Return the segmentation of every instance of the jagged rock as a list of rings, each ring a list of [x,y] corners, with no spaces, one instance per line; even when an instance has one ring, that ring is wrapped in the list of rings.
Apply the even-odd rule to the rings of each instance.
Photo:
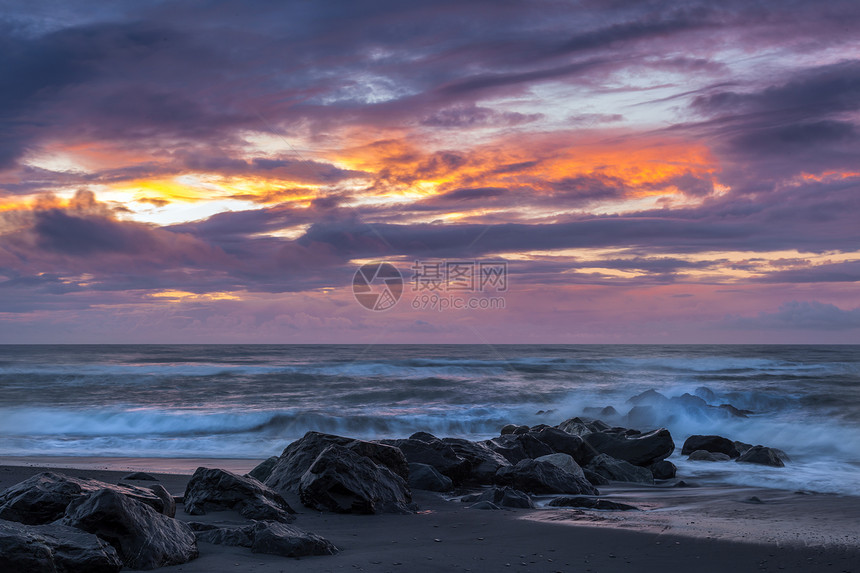
[[[524,492],[508,487],[493,487],[479,494],[476,500],[477,502],[486,501],[491,503],[499,507],[503,507],[533,509],[535,506],[531,498]]]
[[[426,464],[416,463],[409,463],[409,478],[408,483],[411,489],[415,489],[440,492],[450,491],[453,487],[453,483],[451,479],[441,474],[434,468]]]
[[[669,456],[674,450],[674,443],[668,430],[662,428],[648,433],[629,437],[621,437],[599,432],[584,435],[583,439],[595,454],[603,453],[615,458],[620,459],[639,466],[648,466]]]
[[[583,497],[562,496],[551,500],[547,505],[551,507],[571,507],[602,510],[607,510],[628,511],[633,510],[637,511],[640,509],[631,505],[608,500]]]
[[[694,393],[695,395],[703,399],[709,403],[716,401],[717,397],[715,393],[710,388],[703,386],[695,388]]]
[[[585,479],[584,475],[576,475],[562,470],[553,464],[532,459],[525,459],[512,466],[500,468],[494,479],[495,483],[499,485],[507,485],[516,489],[537,494],[567,493],[574,494],[586,494],[597,495],[597,490]]]
[[[278,493],[253,478],[244,477],[221,469],[200,467],[195,472],[187,484],[184,499],[185,512],[192,515],[202,515],[211,511],[235,510],[248,519],[277,521],[289,523],[295,520],[294,511]]]
[[[725,454],[731,458],[739,457],[740,453],[735,443],[728,439],[717,435],[692,435],[685,441],[681,451],[682,455],[689,455],[698,450],[704,450],[710,452]]]
[[[549,447],[553,452],[567,454],[573,457],[577,464],[582,465],[586,459],[590,458],[588,448],[580,436],[571,434],[560,429],[552,427],[547,427],[531,434],[535,438]]]
[[[324,449],[331,445],[343,446],[356,451],[360,455],[367,457],[376,464],[380,464],[399,475],[404,479],[408,479],[408,464],[406,459],[398,449],[383,443],[367,442],[350,438],[310,431],[306,433],[303,437],[287,446],[264,483],[282,495],[299,492],[299,484],[303,475]]]
[[[584,467],[583,470],[584,475],[590,484],[597,486],[610,485],[610,481],[606,478],[599,474],[594,472],[586,467]]]
[[[618,418],[620,415],[618,411],[612,406],[607,406],[602,408],[596,407],[587,407],[583,409],[584,414],[591,416],[597,417],[603,419],[607,419]]]
[[[157,511],[167,515],[171,514],[171,506],[166,504],[164,500],[149,489],[135,486],[109,484],[96,480],[71,477],[60,473],[43,472],[8,488],[0,494],[0,518],[32,525],[49,523],[62,517],[70,502],[89,493],[103,489],[110,489],[151,506]],[[175,504],[172,510],[175,515]]]
[[[26,525],[16,522],[0,520],[0,571],[13,573],[116,573],[122,568],[122,563],[116,551],[110,544],[94,535],[69,526],[55,524],[43,525]]]
[[[712,452],[705,450],[696,450],[689,454],[688,460],[693,461],[704,461],[713,462],[730,461],[731,457],[726,454],[718,452]]]
[[[676,475],[677,469],[675,465],[667,460],[662,460],[648,466],[655,480],[666,480],[674,478]]]
[[[272,456],[262,462],[253,468],[247,475],[261,482],[265,482],[271,474],[278,461],[278,456]]]
[[[122,480],[135,481],[159,481],[158,479],[150,474],[143,472],[134,472],[129,474],[122,478]]]
[[[652,389],[650,389],[628,399],[627,402],[636,405],[643,404],[647,404],[659,406],[665,405],[669,401],[668,397]]]
[[[323,450],[302,477],[299,487],[300,498],[303,504],[314,509],[332,511],[340,513],[413,513],[415,509],[411,502],[411,493],[405,480],[386,467],[376,464],[367,457],[359,455],[347,447],[332,445]]]
[[[756,445],[747,450],[736,459],[737,462],[747,463],[751,463],[776,467],[784,467],[785,464],[778,454],[776,450],[760,445]]]
[[[739,441],[734,441],[733,443],[739,454],[741,455],[748,450],[754,445]]]
[[[581,436],[591,433],[598,432],[602,432],[610,429],[610,426],[600,420],[589,420],[578,417],[574,417],[563,422],[557,426],[557,428],[570,434]]]
[[[601,454],[594,457],[587,467],[591,471],[598,474],[611,481],[630,482],[634,483],[653,484],[654,480],[651,471],[647,468],[636,466],[625,461],[613,458],[605,454]]]
[[[472,442],[464,439],[454,438],[443,438],[443,443],[450,447],[457,456],[468,462],[468,475],[464,481],[482,484],[492,483],[493,477],[499,468],[510,465],[509,461],[500,454],[492,450],[484,442]]]
[[[61,523],[96,535],[113,546],[125,566],[131,569],[148,569],[185,563],[197,557],[198,551],[193,531],[184,523],[158,513],[148,505],[110,489],[102,489],[71,501]]]
[[[452,479],[455,484],[459,484],[469,476],[470,463],[456,454],[451,446],[434,436],[429,434],[421,440],[412,438],[393,440],[385,440],[384,443],[397,448],[409,463],[422,463],[433,467],[442,474]]]
[[[572,456],[562,453],[555,453],[536,458],[536,461],[548,462],[563,470],[575,475],[584,475],[580,466],[576,462]]]
[[[171,494],[161,484],[155,484],[148,487],[159,499],[161,499],[164,505],[161,513],[169,517],[175,517],[176,511],[176,502]]]
[[[246,547],[255,553],[270,554],[296,558],[306,556],[333,555],[339,551],[331,542],[320,536],[280,522],[259,521],[249,525],[234,527],[222,527],[200,524],[192,524],[198,541],[215,544]]]
[[[533,459],[545,455],[554,453],[550,447],[541,441],[537,439],[533,433],[522,433],[518,434],[500,436],[480,443],[484,444],[492,450],[504,457],[510,464],[515,464],[524,459]]]

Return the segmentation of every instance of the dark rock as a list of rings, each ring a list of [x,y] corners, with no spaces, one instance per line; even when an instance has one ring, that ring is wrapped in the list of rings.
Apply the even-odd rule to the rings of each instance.
[[[563,422],[557,426],[557,428],[570,434],[581,436],[591,433],[598,432],[602,432],[610,429],[610,426],[600,420],[590,420],[578,417],[574,417]]]
[[[551,463],[560,469],[567,472],[578,476],[582,475],[584,477],[582,469],[576,462],[572,456],[562,453],[556,453],[534,458],[538,461]]]
[[[71,501],[86,494],[103,489],[110,489],[151,506],[159,512],[171,515],[171,505],[166,505],[164,500],[149,489],[135,486],[109,484],[95,480],[67,476],[63,474],[44,472],[8,488],[0,496],[0,518],[32,525],[48,523],[60,519]],[[172,509],[175,515],[175,504]]]
[[[758,445],[747,450],[737,458],[736,462],[749,463],[778,467],[784,467],[785,464],[774,449]]]
[[[249,519],[278,521],[288,523],[295,520],[294,511],[278,493],[253,478],[245,477],[220,469],[199,467],[195,472],[186,486],[184,505],[186,513],[193,515],[202,515],[208,512],[232,510]]]
[[[551,500],[547,505],[553,507],[571,507],[591,509],[604,510],[631,511],[630,510],[640,511],[639,508],[631,505],[603,499],[599,499],[584,497],[579,497],[563,496]]]
[[[262,462],[253,468],[247,475],[261,482],[265,482],[271,474],[278,461],[278,456],[272,456]]]
[[[746,503],[755,504],[764,504],[764,503],[759,497],[755,496],[751,496],[743,501]]]
[[[456,485],[468,478],[470,467],[469,462],[457,455],[451,447],[436,437],[432,437],[432,440],[405,439],[393,440],[388,440],[384,442],[400,450],[408,463],[422,463],[431,466],[444,475],[448,476]]]
[[[709,452],[720,453],[727,455],[732,458],[738,457],[740,453],[734,442],[726,438],[715,435],[692,435],[685,441],[681,451],[682,455],[689,455],[698,450],[704,450]]]
[[[626,423],[632,426],[653,427],[657,423],[658,417],[657,411],[655,407],[650,405],[644,404],[646,405],[636,405],[626,414]]]
[[[122,563],[115,549],[108,543],[94,535],[69,526],[54,524],[33,526],[9,521],[0,520],[0,571],[12,573],[116,573],[122,568]]]
[[[523,492],[509,487],[493,487],[479,494],[473,501],[479,502],[486,501],[491,503],[499,507],[533,509],[535,506],[531,498]]]
[[[583,409],[584,414],[591,416],[598,417],[604,419],[609,419],[621,417],[619,413],[613,406],[607,406],[602,408],[596,407],[587,407]]]
[[[427,432],[420,431],[412,434],[409,439],[417,440],[429,443],[439,440],[439,438],[432,434]]]
[[[731,457],[726,454],[718,452],[712,452],[705,450],[696,450],[689,455],[688,460],[693,461],[702,461],[715,462],[730,461]]]
[[[542,423],[530,427],[530,431],[533,432],[539,432],[544,429],[548,428],[552,428],[554,427],[544,423]]]
[[[734,406],[730,404],[721,404],[717,407],[723,410],[735,417],[745,418],[754,413],[753,411],[739,409]]]
[[[584,475],[590,484],[597,486],[610,485],[610,481],[606,478],[599,474],[592,471],[586,467],[584,467],[583,470]]]
[[[655,480],[665,480],[674,478],[676,475],[677,469],[675,465],[667,460],[662,460],[648,466]]]
[[[299,487],[299,492],[302,503],[310,508],[341,513],[414,513],[414,507],[411,503],[411,493],[405,480],[386,467],[376,464],[368,458],[356,453],[347,447],[332,445],[323,450],[302,477]]]
[[[528,426],[523,425],[516,428],[513,433],[516,435],[525,434],[531,431],[530,427]]]
[[[639,466],[648,466],[669,456],[674,450],[674,443],[668,430],[662,428],[648,433],[629,437],[618,437],[606,433],[598,432],[584,435],[583,439],[595,454],[603,453],[615,458],[620,459]]]
[[[549,454],[554,453],[550,447],[536,438],[534,434],[530,433],[520,433],[522,434],[505,435],[481,442],[491,449],[505,458],[510,464],[514,464],[524,459],[532,459]]]
[[[511,465],[507,459],[487,446],[485,442],[472,442],[464,439],[454,438],[443,438],[443,443],[450,447],[457,456],[468,462],[468,474],[464,481],[480,484],[490,484],[497,470],[501,467]]]
[[[635,405],[646,404],[650,405],[663,406],[669,401],[669,398],[662,394],[652,389],[650,389],[628,399],[627,402]]]
[[[625,461],[613,458],[605,454],[601,454],[594,457],[587,467],[591,471],[611,481],[630,482],[634,483],[653,484],[654,480],[651,471],[647,468],[636,466]]]
[[[426,464],[416,463],[409,463],[409,477],[408,484],[410,488],[414,489],[441,492],[450,491],[453,487],[453,483],[451,479],[441,474],[434,468]]]
[[[537,494],[567,493],[572,494],[587,494],[596,495],[597,491],[586,479],[583,475],[576,475],[562,470],[553,464],[525,458],[514,466],[500,468],[495,477],[494,482],[499,485],[507,485],[516,489]]]
[[[500,435],[503,435],[514,434],[515,430],[519,427],[517,424],[506,424],[506,425],[502,427],[500,431]]]
[[[741,455],[748,450],[753,447],[752,444],[745,443],[740,441],[734,441],[733,443],[740,456]]]
[[[692,482],[687,482],[684,480],[679,480],[679,481],[672,486],[672,487],[683,488],[695,488],[700,487],[700,485],[696,483]]]
[[[680,396],[671,398],[670,401],[679,404],[687,410],[690,411],[703,410],[709,407],[708,403],[700,397],[692,395],[688,393],[685,393]]]
[[[790,458],[787,453],[780,449],[776,448],[770,448],[777,456],[780,459],[784,462],[791,462]]]
[[[113,546],[125,566],[131,569],[148,569],[185,563],[197,557],[198,551],[193,531],[184,523],[158,513],[148,505],[109,489],[103,489],[75,499],[69,505],[62,523],[96,535]]]
[[[373,442],[367,442],[350,438],[315,432],[308,432],[300,439],[287,446],[264,483],[269,487],[284,495],[288,493],[298,493],[300,479],[324,449],[331,445],[343,446],[355,450],[375,463],[386,466],[404,479],[408,479],[408,465],[406,459],[400,451],[390,445]]]
[[[238,546],[250,548],[254,553],[272,554],[287,557],[298,557],[320,555],[334,555],[338,550],[332,543],[320,536],[280,522],[259,521],[252,524],[235,527],[219,527],[206,524],[193,524],[192,528],[196,531],[197,541],[230,546]]]
[[[500,510],[501,508],[491,502],[487,501],[480,501],[470,506],[469,505],[469,509],[490,510]]]
[[[161,513],[169,517],[175,517],[176,511],[176,503],[172,495],[160,484],[155,484],[148,487],[156,496],[158,496],[164,504]]]
[[[122,480],[135,481],[159,481],[158,479],[150,474],[143,472],[134,472],[123,477]]]
[[[551,427],[547,427],[531,434],[539,441],[545,444],[554,452],[567,454],[573,457],[577,464],[582,465],[591,457],[589,454],[588,449],[581,437],[577,435],[573,435],[560,429]]]

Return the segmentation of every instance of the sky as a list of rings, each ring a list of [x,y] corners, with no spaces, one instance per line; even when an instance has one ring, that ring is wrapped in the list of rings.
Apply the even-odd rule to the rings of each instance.
[[[455,1],[94,1],[0,0],[0,343],[860,343],[860,34],[860,3],[839,1]],[[388,310],[368,310],[354,296],[358,268],[390,262],[404,277],[401,298]],[[431,269],[468,268],[479,277],[481,265],[504,269],[505,283],[462,289],[449,280],[431,281]],[[387,283],[370,280],[372,292],[383,292]]]

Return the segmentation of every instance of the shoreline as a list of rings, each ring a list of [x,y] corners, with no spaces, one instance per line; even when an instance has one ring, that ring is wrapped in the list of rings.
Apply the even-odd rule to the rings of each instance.
[[[646,511],[621,512],[542,507],[544,499],[536,498],[538,509],[470,510],[469,504],[449,500],[455,496],[415,490],[415,500],[422,511],[413,515],[347,515],[317,512],[304,507],[297,498],[287,500],[298,513],[297,526],[330,539],[341,551],[335,556],[301,558],[301,571],[318,572],[356,569],[362,571],[580,571],[591,572],[688,570],[707,571],[851,571],[860,560],[860,497],[829,494],[799,494],[782,490],[725,486],[681,487],[614,485],[601,487],[601,497],[636,505]],[[29,465],[10,465],[10,458],[0,459],[0,490],[46,470],[118,483],[130,470],[151,472],[172,495],[182,495],[190,473],[162,472],[141,458],[81,458],[73,468],[47,464],[57,457],[28,457]],[[182,565],[158,569],[166,572],[253,571],[271,573],[295,569],[294,559],[251,553],[248,549],[200,543],[200,558]],[[177,519],[223,524],[240,522],[242,518],[230,511],[197,516],[186,515],[180,503]],[[162,468],[186,464],[193,460],[157,458]],[[221,467],[221,459],[194,459],[207,467]],[[240,460],[252,468],[254,460]],[[749,502],[754,496],[763,503]]]

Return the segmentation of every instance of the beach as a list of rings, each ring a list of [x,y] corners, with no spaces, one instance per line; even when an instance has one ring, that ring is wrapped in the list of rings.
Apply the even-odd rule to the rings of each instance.
[[[804,494],[772,489],[729,487],[670,488],[658,487],[632,487],[628,484],[602,488],[603,498],[619,500],[648,509],[644,512],[591,511],[560,508],[479,510],[457,501],[447,501],[453,495],[413,491],[420,512],[412,515],[342,515],[309,510],[295,498],[286,500],[299,512],[294,525],[327,538],[340,550],[336,555],[294,558],[254,553],[245,548],[199,543],[200,557],[188,563],[157,569],[166,572],[200,573],[230,571],[273,573],[284,571],[322,572],[339,571],[465,571],[592,572],[651,571],[754,572],[758,571],[835,572],[857,571],[860,563],[860,497]],[[46,467],[52,460],[32,457],[24,465],[0,466],[0,489],[46,470],[118,484],[130,470],[145,467],[146,460],[139,459],[132,465],[101,459],[77,460],[86,469]],[[200,521],[222,525],[245,522],[235,511],[216,512],[201,516],[186,515],[180,503],[175,517],[183,522]],[[149,472],[173,495],[182,495],[190,475]],[[187,460],[151,460],[153,466],[183,467]],[[217,467],[220,460],[208,460],[208,466]],[[750,497],[758,497],[763,503],[748,503]],[[225,464],[239,470],[234,459]]]

